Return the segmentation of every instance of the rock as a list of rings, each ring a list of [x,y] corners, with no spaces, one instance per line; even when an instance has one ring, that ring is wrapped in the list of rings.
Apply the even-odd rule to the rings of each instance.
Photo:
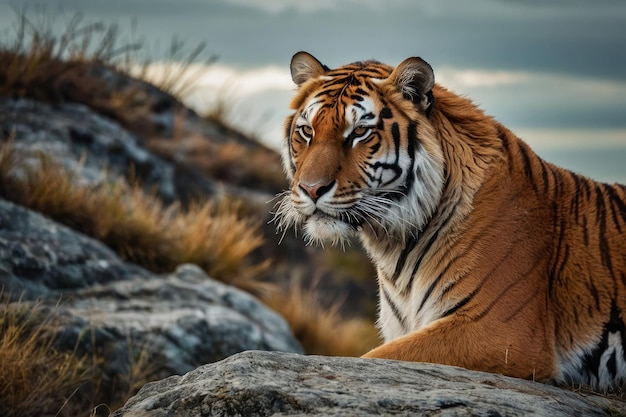
[[[290,229],[284,237],[276,232],[275,224],[270,223],[273,196],[287,187],[279,155],[233,129],[199,116],[183,106],[172,96],[146,83],[121,74],[108,68],[95,65],[89,68],[90,74],[107,87],[97,91],[69,91],[76,86],[60,85],[62,100],[54,103],[42,102],[37,99],[0,97],[0,139],[13,138],[15,151],[26,156],[25,167],[40,163],[39,152],[74,172],[78,185],[111,183],[123,177],[129,180],[138,180],[150,194],[154,194],[166,204],[179,202],[184,206],[193,201],[241,201],[241,212],[258,221],[266,243],[251,255],[250,260],[257,263],[272,258],[275,266],[263,279],[276,282],[295,275],[302,276],[303,285],[317,288],[325,308],[341,303],[341,311],[351,317],[356,311],[369,318],[375,317],[377,288],[373,267],[357,242],[345,252],[340,248],[307,246]],[[137,98],[131,103],[126,103],[115,111],[94,105],[106,103],[117,93]],[[221,161],[225,172],[207,169],[208,161]],[[44,289],[31,288],[34,295]],[[0,194],[2,198],[10,200],[13,196]],[[165,144],[160,152],[156,142]],[[233,148],[234,144],[241,146],[240,152]],[[21,165],[14,170],[24,173]],[[239,159],[233,160],[233,150]]]
[[[155,190],[163,202],[172,202],[181,199],[186,200],[193,196],[209,197],[217,192],[215,184],[191,168],[178,165],[165,160],[146,149],[139,138],[126,130],[117,122],[100,115],[84,105],[76,103],[60,103],[53,105],[28,99],[4,99],[0,100],[0,137],[14,137],[15,147],[18,151],[33,155],[33,164],[37,152],[43,153],[48,157],[79,174],[81,181],[89,183],[95,183],[123,177],[133,181],[138,180],[148,190]]]
[[[152,275],[135,265],[122,262],[117,255],[103,244],[31,211],[4,200],[0,199],[0,288],[13,299],[31,300],[37,298],[47,298],[58,299],[62,293],[89,287],[94,284],[137,277],[148,278]]]
[[[120,409],[113,413],[111,417],[228,416],[305,415],[310,416],[376,416],[380,415],[461,416],[592,416],[623,415],[626,411],[624,403],[595,396],[587,398],[573,392],[534,382],[440,365],[402,362],[398,361],[304,356],[283,353],[245,352],[211,365],[204,366],[183,376],[175,376],[146,385]]]
[[[235,353],[251,349],[302,352],[284,319],[247,293],[210,278],[196,265],[181,265],[172,274],[156,275],[136,265],[124,262],[103,244],[26,209],[0,199],[0,294],[27,307],[36,306],[51,317],[48,332],[55,336],[58,349],[81,354],[98,354],[108,381],[118,389],[123,384],[117,380],[125,378],[132,372],[138,356],[149,366],[150,376],[163,377],[187,372],[200,365],[220,360]]]
[[[93,340],[80,335],[94,334],[100,349],[105,352],[115,352],[107,360],[111,362],[118,360],[119,369],[109,368],[110,375],[127,374],[131,354],[144,350],[148,361],[156,374],[164,376],[186,373],[203,364],[219,361],[228,356],[249,349],[302,353],[301,349],[284,319],[247,293],[210,278],[197,266],[188,264],[178,267],[175,272],[148,280],[141,278],[96,285],[86,290],[78,291],[59,308],[58,314],[62,319],[58,326],[61,344],[67,349],[77,345],[85,352],[91,351]],[[123,357],[129,358],[126,362],[119,360]]]

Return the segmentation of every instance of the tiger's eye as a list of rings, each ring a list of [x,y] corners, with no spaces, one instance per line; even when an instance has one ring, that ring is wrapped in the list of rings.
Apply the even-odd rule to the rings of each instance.
[[[305,138],[308,139],[312,137],[313,135],[313,128],[310,126],[306,125],[302,125],[300,128],[301,135]]]
[[[361,127],[356,127],[353,131],[353,135],[357,137],[360,137],[366,134],[369,130],[369,128],[367,127],[359,126]]]

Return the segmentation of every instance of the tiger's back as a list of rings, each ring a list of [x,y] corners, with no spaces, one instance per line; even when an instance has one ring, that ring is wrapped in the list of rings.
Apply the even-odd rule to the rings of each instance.
[[[340,241],[352,233],[358,234],[377,268],[380,298],[379,326],[386,342],[365,356],[442,363],[532,379],[588,384],[600,388],[626,381],[626,333],[623,314],[626,303],[626,191],[623,186],[597,183],[543,161],[525,143],[466,100],[435,84],[431,67],[421,59],[411,57],[395,68],[374,62],[355,63],[332,71],[304,52],[292,59],[292,77],[300,88],[291,105],[295,112],[287,121],[283,162],[293,187],[277,207],[280,227],[302,227],[310,240]]]

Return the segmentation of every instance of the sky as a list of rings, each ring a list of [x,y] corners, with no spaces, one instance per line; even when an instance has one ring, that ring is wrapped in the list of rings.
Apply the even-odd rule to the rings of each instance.
[[[602,181],[626,183],[626,0],[241,0],[0,0],[0,37],[9,37],[16,20],[15,8],[47,15],[55,28],[61,28],[78,11],[86,20],[117,24],[122,34],[142,39],[154,62],[152,69],[155,78],[169,62],[168,48],[173,38],[182,39],[190,50],[204,41],[206,56],[215,55],[218,59],[206,68],[200,61],[195,69],[200,78],[185,102],[201,113],[221,102],[231,109],[231,121],[275,149],[281,145],[281,123],[289,112],[288,103],[296,88],[289,76],[289,61],[296,51],[306,50],[330,67],[372,58],[395,66],[409,56],[420,56],[434,67],[436,81],[458,93],[469,97],[479,106],[515,132],[547,160]]]

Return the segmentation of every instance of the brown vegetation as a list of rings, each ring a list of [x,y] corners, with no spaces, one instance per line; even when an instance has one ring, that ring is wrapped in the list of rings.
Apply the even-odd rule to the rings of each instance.
[[[295,335],[302,345],[306,353],[311,354],[334,356],[347,356],[358,357],[379,344],[378,334],[370,320],[359,318],[346,318],[340,313],[341,303],[336,301],[329,307],[322,307],[323,304],[319,298],[319,293],[314,285],[304,287],[296,276],[270,298],[266,300],[267,304],[276,310],[286,319]]]
[[[265,243],[258,229],[259,218],[247,216],[237,203],[198,201],[183,207],[179,204],[167,205],[141,188],[122,179],[102,178],[97,184],[84,184],[76,173],[81,167],[70,170],[42,154],[18,152],[10,140],[0,145],[0,197],[29,208],[104,242],[123,258],[158,272],[171,271],[180,263],[196,263],[212,276],[255,293],[287,319],[307,353],[357,356],[377,343],[373,324],[366,320],[345,320],[339,312],[339,304],[323,308],[315,288],[302,288],[294,278],[286,288],[260,282],[257,278],[269,265],[268,261],[252,261],[250,254]],[[41,30],[23,15],[13,44],[0,45],[0,97],[26,97],[49,102],[66,101],[78,102],[118,121],[140,136],[154,150],[175,160],[175,153],[183,151],[189,157],[183,161],[195,165],[213,178],[243,184],[249,181],[271,183],[272,187],[283,188],[284,180],[277,155],[268,152],[260,153],[236,143],[216,145],[209,138],[188,136],[181,127],[175,131],[183,140],[154,139],[150,115],[153,103],[146,93],[131,83],[116,89],[106,84],[99,69],[105,68],[128,73],[134,60],[129,58],[141,48],[140,42],[119,46],[116,26],[84,24],[80,16],[74,17],[60,37]],[[118,406],[147,380],[146,365],[140,350],[134,367],[117,393],[106,393],[98,371],[99,361],[95,353],[89,359],[72,353],[56,351],[44,328],[55,324],[35,311],[24,311],[17,302],[0,306],[0,415],[82,415],[103,413],[101,402]],[[195,80],[189,76],[184,84],[175,84],[179,74],[169,74],[157,87],[181,95]],[[199,52],[197,48],[182,62],[191,62]],[[173,41],[172,54],[179,54],[181,44]]]
[[[80,385],[86,381],[84,359],[76,357],[70,353],[56,351],[52,339],[46,338],[42,324],[45,324],[45,317],[41,317],[38,311],[26,309],[18,303],[10,304],[3,303],[0,307],[0,414],[5,415],[30,417],[36,415],[54,414],[61,410],[63,405]]]
[[[26,164],[23,156],[9,142],[0,146],[0,196],[36,211],[40,212],[57,221],[102,241],[117,252],[122,258],[142,265],[156,272],[169,272],[182,263],[195,263],[215,278],[229,281],[236,277],[238,286],[253,290],[253,279],[268,263],[252,265],[246,262],[246,257],[263,243],[256,226],[252,221],[238,216],[236,207],[225,204],[220,205],[209,201],[190,204],[186,209],[177,204],[166,206],[156,197],[145,193],[139,185],[130,185],[123,179],[112,181],[104,177],[99,184],[91,185],[80,184],[72,173],[42,154],[37,155],[37,164]]]
[[[128,375],[117,375],[112,378],[105,378],[106,364],[95,355],[80,355],[76,352],[61,351],[56,348],[54,339],[55,317],[58,313],[55,308],[47,312],[37,306],[33,308],[19,302],[0,301],[0,415],[13,417],[52,416],[66,417],[108,415],[112,408],[119,407],[144,384],[152,379],[154,373],[147,359],[146,350],[140,348],[135,352],[129,352],[130,360]]]

